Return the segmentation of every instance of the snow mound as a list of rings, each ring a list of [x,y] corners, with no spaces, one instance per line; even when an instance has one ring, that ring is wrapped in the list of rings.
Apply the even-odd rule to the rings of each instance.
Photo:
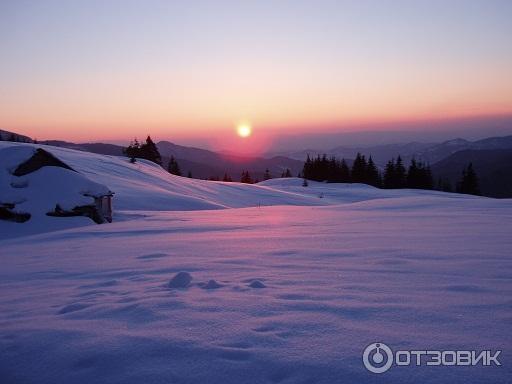
[[[262,282],[259,280],[253,280],[248,286],[252,288],[266,288],[266,285]]]
[[[187,272],[179,272],[172,278],[168,285],[169,288],[185,288],[189,287],[192,280],[192,276]]]
[[[224,285],[219,283],[216,281],[212,279],[213,280],[209,280],[207,283],[202,285],[201,288],[204,289],[208,289],[206,290],[213,289],[217,289],[223,287]]]

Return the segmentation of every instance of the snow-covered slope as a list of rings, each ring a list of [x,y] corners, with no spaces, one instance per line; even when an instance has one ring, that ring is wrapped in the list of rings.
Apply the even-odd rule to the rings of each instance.
[[[27,158],[34,148],[43,148],[95,183],[105,186],[115,193],[113,201],[114,207],[114,221],[130,219],[134,217],[134,212],[150,211],[207,210],[275,205],[294,205],[307,206],[328,205],[383,198],[411,196],[416,196],[420,194],[439,195],[437,192],[401,191],[380,190],[366,185],[356,184],[328,184],[311,182],[308,187],[302,187],[302,180],[296,178],[271,180],[254,185],[205,181],[185,178],[172,175],[153,163],[140,159],[134,164],[130,163],[127,158],[95,154],[64,148],[41,145],[4,142],[0,142],[0,175],[3,181],[0,187],[0,202],[2,197],[11,194],[10,182],[20,182],[21,178],[17,178],[7,172]],[[63,218],[46,217],[43,211],[58,202],[57,196],[49,196],[50,200],[44,205],[35,193],[25,197],[27,206],[40,204],[41,214],[22,224],[0,221],[0,238],[24,235],[77,226],[93,224],[91,220],[83,217]],[[49,190],[42,185],[53,186],[59,183],[61,170],[51,167],[45,167],[30,175],[35,181],[33,192]]]
[[[12,239],[1,226],[0,259],[0,383],[8,383],[290,383],[507,383],[512,375],[511,301],[512,293],[512,200],[499,200],[427,191],[385,191],[361,185],[311,183],[303,188],[301,179],[275,179],[256,185],[226,184],[173,177],[158,167],[142,161],[132,165],[124,159],[47,147],[50,151],[91,180],[115,191],[116,215],[112,224],[81,226],[66,222],[68,229]],[[431,350],[502,350],[500,367],[394,367],[381,376],[364,369],[361,358],[365,346],[382,341],[394,349]],[[5,223],[17,235],[27,223]]]

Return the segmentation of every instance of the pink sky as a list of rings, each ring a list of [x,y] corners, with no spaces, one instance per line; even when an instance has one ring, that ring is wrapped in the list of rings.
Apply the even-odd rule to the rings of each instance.
[[[261,145],[277,134],[294,134],[353,129],[374,129],[395,123],[493,116],[512,115],[512,92],[511,3],[506,1],[420,2],[314,2],[303,4],[263,2],[251,5],[220,1],[214,7],[207,4],[178,4],[155,0],[145,5],[122,2],[85,2],[13,3],[0,5],[0,47],[3,59],[0,63],[0,128],[20,132],[39,139],[61,139],[74,141],[125,140],[150,134],[157,138],[177,141],[205,137],[223,142],[234,140],[236,122],[250,120],[254,130],[253,145]],[[405,130],[408,124],[396,124]]]

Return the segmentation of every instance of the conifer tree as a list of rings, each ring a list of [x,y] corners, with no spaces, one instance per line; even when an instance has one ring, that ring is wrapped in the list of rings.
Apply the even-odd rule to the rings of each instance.
[[[265,171],[263,178],[264,180],[268,180],[272,178],[270,172],[268,168]]]
[[[395,163],[394,159],[391,159],[386,165],[384,174],[383,183],[384,188],[390,189],[395,188]]]
[[[152,140],[150,136],[148,135],[145,143],[140,146],[140,152],[141,156],[140,157],[151,161],[161,166],[162,165],[162,161],[161,156],[156,145]]]
[[[189,170],[187,174],[188,179],[189,178],[193,178],[192,175],[191,171]]]
[[[407,188],[419,188],[420,180],[420,174],[417,163],[414,157],[413,159],[412,157],[411,162],[409,168],[408,168],[406,180]]]
[[[135,163],[137,157],[140,157],[140,145],[136,137],[130,144],[128,147],[123,149],[123,153],[128,157],[129,157],[131,163]]]
[[[182,174],[178,163],[174,157],[174,156],[171,155],[168,165],[168,172],[174,175],[178,176],[182,176]]]
[[[358,152],[356,158],[354,161],[352,168],[351,174],[352,182],[357,183],[364,183],[366,178],[366,172],[367,164],[364,155],[359,154]]]
[[[405,188],[407,184],[406,183],[406,171],[402,161],[401,156],[399,155],[396,162],[394,169],[395,173],[395,179],[394,184],[395,184],[394,188]]]
[[[340,165],[339,174],[340,172],[340,182],[344,183],[348,183],[352,181],[351,180],[350,170],[344,158],[342,158]]]
[[[292,177],[290,169],[287,168],[281,175],[282,178],[287,178]]]
[[[457,192],[460,193],[477,195],[481,195],[480,191],[478,178],[475,171],[474,171],[472,163],[468,163],[470,164],[463,170],[461,179],[457,185]]]
[[[244,171],[242,174],[241,181],[241,183],[245,183],[252,184],[253,182],[253,181],[248,171]]]
[[[381,183],[380,175],[378,170],[376,166],[373,161],[371,154],[366,165],[365,176],[365,182],[370,185],[377,187],[380,187]]]

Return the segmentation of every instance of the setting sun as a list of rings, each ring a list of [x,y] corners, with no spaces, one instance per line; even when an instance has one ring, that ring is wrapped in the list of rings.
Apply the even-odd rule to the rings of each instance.
[[[251,135],[252,131],[252,129],[250,125],[246,123],[242,123],[237,126],[237,133],[240,137],[245,138],[249,137]]]

